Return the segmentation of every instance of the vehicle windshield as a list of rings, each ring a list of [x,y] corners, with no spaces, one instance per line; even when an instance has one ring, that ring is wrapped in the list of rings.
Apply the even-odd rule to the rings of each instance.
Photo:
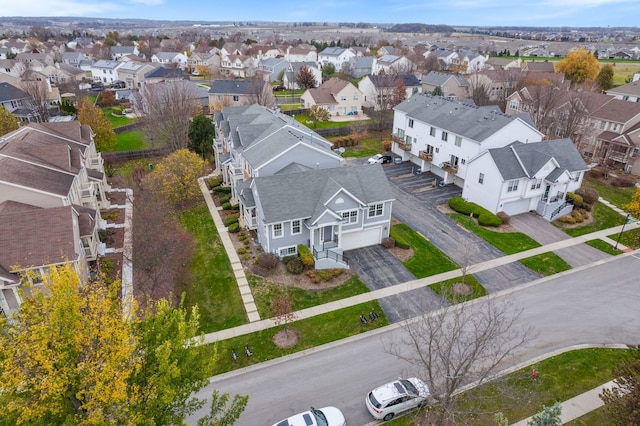
[[[311,413],[315,416],[317,425],[320,426],[328,426],[328,422],[326,417],[323,412],[317,409],[311,408]]]
[[[408,380],[404,379],[399,381],[401,382],[401,383],[406,390],[408,394],[413,395],[418,397],[419,393],[415,386]]]

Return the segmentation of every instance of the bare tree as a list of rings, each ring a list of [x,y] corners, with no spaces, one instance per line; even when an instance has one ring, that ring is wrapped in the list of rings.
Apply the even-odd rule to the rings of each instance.
[[[545,82],[538,84],[529,86],[524,89],[528,93],[529,99],[529,113],[537,129],[546,134],[550,135],[554,127],[559,116],[557,109],[567,97],[567,91],[562,89],[553,83]]]
[[[271,86],[264,81],[258,78],[252,78],[254,79],[249,79],[246,88],[249,101],[252,104],[257,104],[269,108],[274,108],[276,104],[276,100]]]
[[[483,74],[475,72],[466,79],[469,83],[469,94],[471,98],[472,98],[476,105],[480,106],[491,105],[491,83],[489,79]]]
[[[26,103],[25,107],[30,110],[32,116],[34,117],[35,121],[42,122],[47,122],[49,117],[49,102],[50,86],[43,76],[29,68],[27,68],[22,72],[21,77],[20,88],[30,96]]]
[[[295,312],[293,312],[291,300],[288,293],[284,293],[271,301],[271,309],[273,316],[274,314],[273,321],[278,325],[283,324],[284,331],[287,337],[289,333],[288,324],[296,320],[296,316]]]
[[[198,91],[196,85],[187,81],[169,81],[155,84],[145,84],[140,91],[141,99],[135,107],[143,113],[143,131],[146,137],[153,145],[166,147],[172,151],[189,147],[188,133],[191,120],[201,111],[201,106],[197,101]]]
[[[517,322],[522,310],[514,307],[508,300],[489,299],[479,303],[467,302],[459,304],[430,313],[426,313],[417,319],[408,321],[403,327],[403,333],[400,343],[387,344],[387,351],[419,369],[419,375],[429,387],[432,397],[436,400],[439,416],[438,424],[444,424],[445,420],[453,420],[459,413],[457,405],[457,396],[463,386],[473,383],[481,383],[497,372],[503,362],[524,346],[530,337],[531,329],[521,329]]]

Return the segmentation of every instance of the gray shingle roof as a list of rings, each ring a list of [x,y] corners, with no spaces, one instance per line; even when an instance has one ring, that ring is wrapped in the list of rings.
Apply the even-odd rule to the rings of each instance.
[[[367,204],[377,202],[389,201],[393,199],[393,195],[385,174],[381,166],[377,165],[367,165],[352,167],[348,166],[335,168],[314,170],[297,173],[286,173],[265,177],[254,178],[254,190],[258,195],[266,223],[275,223],[298,218],[311,219],[325,210],[324,204],[339,190],[343,188],[363,203]]]
[[[182,72],[180,69],[163,67],[162,66],[154,69],[144,74],[144,78],[159,78],[182,79]]]
[[[423,77],[422,83],[435,86],[441,86],[445,84],[449,79],[454,79],[459,86],[468,86],[468,84],[464,77],[450,73],[441,72],[435,71],[430,71],[427,75]]]
[[[246,95],[252,93],[256,93],[255,81],[250,80],[214,80],[208,92],[208,93],[213,94],[223,94],[242,95]]]
[[[461,102],[427,94],[416,94],[395,107],[394,110],[405,112],[409,118],[438,127],[447,131],[475,141],[481,142],[518,118],[481,107],[471,106]]]
[[[6,82],[2,82],[0,85],[0,102],[3,102],[15,100],[29,98],[28,94],[20,89]]]
[[[0,157],[0,180],[14,184],[62,196],[66,196],[70,193],[75,175],[23,162],[12,158]]]
[[[411,74],[405,74],[401,75],[393,74],[388,75],[369,75],[368,77],[374,85],[376,87],[395,87],[399,79],[401,79],[405,87],[420,87],[421,83],[415,75]]]

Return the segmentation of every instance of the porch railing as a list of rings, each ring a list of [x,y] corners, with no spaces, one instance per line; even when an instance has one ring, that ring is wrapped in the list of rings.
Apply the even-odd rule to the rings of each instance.
[[[346,265],[348,264],[345,256],[330,250],[325,250],[319,251],[313,248],[313,252],[314,258],[318,260],[321,259],[329,259],[334,261],[338,263],[342,263]]]
[[[433,159],[433,153],[427,153],[429,152],[422,150],[424,151],[419,151],[419,158],[426,161],[432,161]]]

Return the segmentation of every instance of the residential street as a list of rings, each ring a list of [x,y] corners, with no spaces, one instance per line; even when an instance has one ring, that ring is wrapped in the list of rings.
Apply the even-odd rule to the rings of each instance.
[[[199,396],[208,396],[214,387],[224,392],[250,394],[249,403],[238,424],[247,425],[269,425],[281,419],[314,406],[334,405],[342,409],[350,426],[365,425],[373,420],[364,407],[363,399],[367,391],[380,384],[399,376],[414,373],[408,366],[385,352],[385,346],[400,339],[401,331],[400,325],[392,325],[385,328],[245,369],[213,377],[211,383]],[[640,296],[637,277],[640,273],[640,256],[634,255],[622,255],[589,267],[582,267],[494,295],[500,299],[506,298],[514,309],[523,308],[523,313],[517,322],[518,330],[532,326],[537,333],[535,337],[519,355],[505,364],[505,368],[557,350],[575,345],[636,344],[640,341],[640,317],[636,314]],[[485,303],[483,298],[473,303]]]

